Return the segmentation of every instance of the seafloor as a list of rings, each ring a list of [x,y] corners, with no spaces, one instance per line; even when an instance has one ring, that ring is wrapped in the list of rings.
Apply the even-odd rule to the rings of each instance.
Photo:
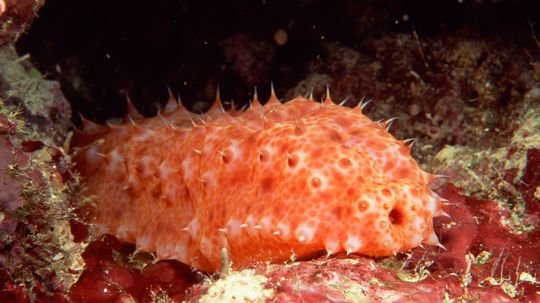
[[[540,34],[540,7],[532,1],[507,0],[405,1],[354,1],[306,0],[284,1],[156,1],[144,3],[132,1],[0,0],[0,302],[485,302],[540,302]],[[451,218],[435,218],[434,227],[445,248],[420,247],[394,257],[377,259],[354,255],[276,264],[261,264],[239,272],[215,274],[200,273],[174,260],[156,261],[151,253],[137,252],[131,244],[89,232],[87,216],[88,199],[80,194],[83,185],[69,157],[72,128],[80,125],[79,113],[99,123],[113,121],[124,113],[128,95],[143,114],[152,115],[165,103],[169,88],[189,108],[197,112],[209,106],[219,84],[222,98],[239,108],[248,102],[256,85],[263,100],[269,93],[270,82],[274,83],[279,97],[285,99],[313,91],[320,97],[328,84],[335,101],[354,107],[362,99],[372,100],[365,111],[374,120],[398,117],[390,130],[398,139],[417,138],[412,153],[425,170],[447,176],[434,189],[451,203],[444,208]]]

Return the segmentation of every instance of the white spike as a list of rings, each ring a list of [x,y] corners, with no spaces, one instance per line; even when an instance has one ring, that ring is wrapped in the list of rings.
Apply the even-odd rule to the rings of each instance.
[[[166,114],[174,112],[177,108],[178,107],[178,103],[174,97],[171,88],[167,86],[168,96],[169,96],[165,106],[164,109],[164,113],[166,113]]]
[[[441,208],[433,215],[436,217],[442,216],[450,218],[452,217]]]
[[[272,234],[275,236],[279,236],[280,234],[280,232],[278,231],[276,231]]]
[[[130,114],[126,114],[126,116],[128,120],[131,125],[136,126],[136,124],[134,120],[131,116]]]
[[[412,147],[415,143],[416,142],[416,138],[411,138],[403,140],[404,144]]]
[[[181,96],[179,91],[177,94],[177,98],[176,99],[178,104],[181,105],[182,105]]]
[[[167,119],[165,119],[162,115],[158,115],[159,119],[163,122],[165,126],[169,128],[176,129],[176,127],[172,124],[167,121]]]
[[[216,96],[214,102],[217,102],[220,110],[222,115],[223,114],[226,112],[223,106],[223,103],[221,99],[220,88],[219,84],[218,86],[217,84],[216,92]]]
[[[204,114],[200,114],[202,115],[198,115],[197,117],[202,124],[206,126],[208,126],[208,125],[204,118]]]
[[[241,228],[246,228],[248,225],[245,223],[241,224],[240,225]]]
[[[138,119],[142,119],[143,117],[143,115],[137,110],[132,101],[129,95],[126,94],[126,103],[127,101],[126,110],[126,115],[130,115],[133,118]]]
[[[167,90],[169,98],[173,98],[174,99],[172,90],[167,84],[166,88],[167,86]]]
[[[313,96],[313,88],[311,88],[309,93],[308,100],[313,101],[314,101]]]
[[[329,84],[327,84],[326,89],[326,93],[325,100],[323,100],[323,104],[326,103],[330,104],[333,103],[331,99]]]
[[[219,106],[221,111],[221,114],[225,114],[226,112],[226,111],[223,105],[223,102],[219,102]]]
[[[251,108],[251,100],[250,102],[244,105],[240,108],[240,111],[244,111],[248,109],[250,106]]]
[[[360,104],[360,109],[363,111],[366,106],[370,103],[371,103],[372,100],[368,100]]]
[[[220,87],[218,83],[216,90],[216,94],[215,99],[216,101],[220,101],[221,100],[220,91]]]
[[[105,143],[105,139],[101,138],[97,140],[90,144],[93,146],[99,146],[104,144]]]
[[[386,130],[387,132],[390,128],[394,120],[395,121],[397,118],[398,120],[398,117],[395,117],[391,118],[385,121],[386,126]]]
[[[254,86],[254,89],[253,96],[252,100],[257,100],[257,102],[259,102],[258,99],[258,93],[257,86]]]
[[[349,99],[349,97],[346,98],[339,103],[340,106],[344,106],[344,105]]]
[[[310,94],[312,90],[313,89],[309,90],[303,95],[304,98],[309,99]]]
[[[435,232],[432,231],[428,238],[424,241],[424,243],[435,246],[440,246],[441,244],[438,238],[435,233]]]
[[[257,230],[260,230],[261,228],[261,226],[259,225],[255,225],[253,228]]]
[[[360,109],[363,104],[365,99],[365,96],[363,96],[357,105],[358,107],[359,105]]]
[[[441,201],[445,199],[441,197],[433,191],[431,190],[429,190],[428,193],[429,196],[434,199],[441,200]]]
[[[200,126],[196,124],[190,114],[189,117],[191,123],[193,127],[197,127]]]
[[[442,202],[443,206],[449,206],[456,205],[456,203],[446,202],[442,201],[444,202]]]

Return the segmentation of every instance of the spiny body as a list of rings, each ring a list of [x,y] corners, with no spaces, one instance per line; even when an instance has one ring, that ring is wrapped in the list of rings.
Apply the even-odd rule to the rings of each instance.
[[[77,138],[79,147],[75,157],[77,166],[84,178],[88,193],[95,202],[95,221],[103,230],[124,240],[136,243],[138,249],[155,252],[159,258],[173,258],[204,271],[217,271],[220,267],[222,248],[226,248],[234,267],[243,267],[258,261],[286,261],[293,255],[300,258],[326,251],[328,255],[339,252],[356,253],[372,256],[386,256],[405,251],[425,243],[439,245],[432,226],[432,217],[443,214],[441,199],[427,187],[435,176],[421,170],[410,154],[410,147],[387,132],[387,123],[373,122],[363,114],[360,107],[349,108],[334,104],[328,96],[323,104],[299,97],[282,104],[273,95],[264,107],[256,99],[245,112],[224,112],[219,99],[205,115],[192,114],[171,98],[161,114],[155,117],[144,119],[131,108],[122,125],[101,126],[85,120],[84,131]]]

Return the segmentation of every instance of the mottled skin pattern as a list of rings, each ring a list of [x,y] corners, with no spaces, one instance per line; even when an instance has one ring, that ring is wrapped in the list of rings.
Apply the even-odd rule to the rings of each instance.
[[[221,248],[226,248],[233,266],[239,268],[257,261],[286,261],[292,257],[308,257],[326,250],[329,255],[339,252],[357,253],[373,256],[386,256],[405,251],[424,243],[439,245],[432,226],[432,216],[444,214],[441,209],[441,199],[427,187],[436,176],[423,172],[410,155],[410,147],[390,135],[386,129],[387,123],[373,122],[363,115],[360,107],[350,108],[336,105],[328,98],[323,104],[299,97],[282,104],[273,96],[264,107],[255,99],[248,111],[226,113],[220,110],[220,100],[204,115],[191,114],[171,99],[158,117],[143,119],[130,109],[123,125],[100,126],[86,120],[83,132],[77,136],[76,164],[84,178],[88,194],[95,202],[95,221],[102,231],[111,233],[123,240],[136,243],[138,249],[155,252],[159,258],[173,258],[205,271],[220,270]]]

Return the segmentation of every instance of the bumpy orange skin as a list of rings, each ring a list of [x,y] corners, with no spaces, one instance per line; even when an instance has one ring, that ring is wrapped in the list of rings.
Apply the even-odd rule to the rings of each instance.
[[[106,231],[126,241],[135,242],[138,249],[156,252],[158,258],[173,258],[205,271],[217,271],[220,267],[220,249],[226,248],[233,266],[239,268],[258,261],[286,261],[293,255],[299,258],[326,251],[330,254],[343,251],[375,256],[385,256],[405,251],[424,243],[439,244],[432,227],[432,217],[440,213],[441,200],[427,187],[434,176],[422,171],[410,154],[410,148],[386,132],[386,124],[371,121],[357,108],[353,109],[336,105],[328,100],[322,104],[299,97],[281,105],[274,97],[266,106],[254,105],[243,113],[222,113],[215,107],[205,115],[195,115],[170,102],[161,115],[133,123],[107,127],[88,124],[78,140],[81,146],[75,156],[77,166],[84,178],[89,196],[95,201],[95,222]]]

